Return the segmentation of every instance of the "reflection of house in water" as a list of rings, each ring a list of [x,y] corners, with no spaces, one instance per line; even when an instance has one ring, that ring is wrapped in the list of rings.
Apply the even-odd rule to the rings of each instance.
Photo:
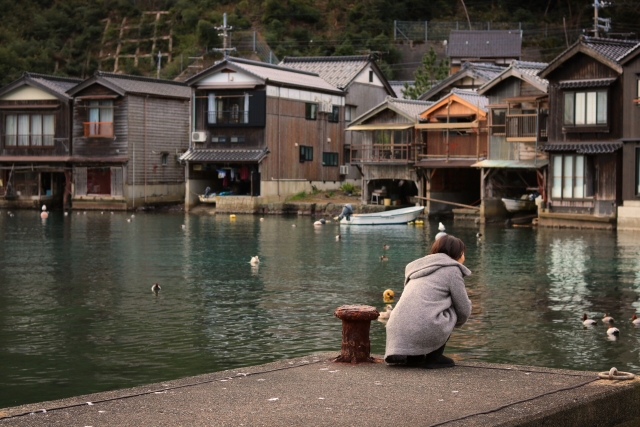
[[[417,175],[413,166],[423,151],[424,147],[414,127],[418,120],[419,114],[433,103],[422,101],[406,100],[388,97],[384,102],[355,119],[346,130],[362,134],[361,144],[351,144],[351,163],[362,171],[362,202],[367,203],[382,203],[384,199],[399,204],[411,204],[411,197],[421,194],[421,178]]]

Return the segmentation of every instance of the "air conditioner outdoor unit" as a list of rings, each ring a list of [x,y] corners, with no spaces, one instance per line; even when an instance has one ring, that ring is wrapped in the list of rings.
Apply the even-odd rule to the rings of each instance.
[[[332,113],[333,109],[333,106],[331,102],[329,101],[324,101],[320,103],[319,107],[319,111],[325,113]]]
[[[349,165],[340,165],[339,168],[339,174],[342,175],[348,175],[349,171]]]
[[[192,141],[195,142],[205,142],[207,137],[207,133],[205,132],[192,132]]]

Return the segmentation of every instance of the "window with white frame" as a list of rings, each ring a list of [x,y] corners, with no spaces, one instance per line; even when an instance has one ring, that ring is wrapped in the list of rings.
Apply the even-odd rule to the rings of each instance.
[[[113,137],[114,133],[113,120],[113,100],[90,100],[88,109],[89,117],[89,121],[84,123],[84,137]]]
[[[564,124],[570,126],[599,125],[607,125],[607,91],[597,91],[578,92],[564,92]]]
[[[9,114],[5,116],[5,147],[52,147],[54,144],[55,124],[54,115],[50,114]]]
[[[208,93],[207,117],[207,121],[209,125],[218,124],[249,124],[250,97],[249,93],[235,94],[223,94],[217,95],[213,93]]]
[[[591,180],[592,175],[589,170],[589,167],[586,156],[577,154],[573,155],[557,155],[553,156],[553,176],[551,197],[557,199],[581,199],[593,196],[593,186]]]

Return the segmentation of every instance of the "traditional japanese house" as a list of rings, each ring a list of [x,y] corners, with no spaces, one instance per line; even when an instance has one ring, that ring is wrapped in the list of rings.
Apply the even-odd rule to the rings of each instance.
[[[418,174],[424,177],[426,202],[426,213],[430,215],[451,213],[455,207],[475,206],[480,204],[480,171],[470,166],[487,157],[487,109],[488,99],[472,91],[454,88],[449,94],[431,106],[420,114],[420,122],[414,127],[421,133],[424,146],[423,150],[419,155],[419,161],[414,164]],[[474,207],[469,209],[480,210]]]
[[[447,45],[447,54],[450,59],[450,68],[452,74],[457,72],[465,62],[476,63],[494,64],[506,67],[514,60],[520,60],[522,47],[522,31],[518,30],[455,30],[450,32],[450,36]]]
[[[44,203],[49,208],[62,206],[66,187],[71,188],[70,175],[72,149],[71,126],[71,110],[74,100],[65,92],[82,81],[78,79],[65,78],[25,72],[22,77],[0,89],[0,124],[2,128],[0,146],[0,207],[39,207]]]
[[[433,101],[437,101],[448,95],[454,88],[468,90],[475,90],[501,73],[506,67],[499,66],[492,64],[464,62],[461,66],[459,70],[434,85],[419,97],[420,100]]]
[[[177,159],[188,148],[190,90],[184,83],[97,71],[94,75],[67,92],[74,97],[73,120],[73,180],[74,184],[72,202],[74,209],[94,209],[125,210],[156,204],[181,203],[184,199],[184,169]]]
[[[181,157],[188,173],[186,203],[187,208],[197,204],[196,195],[204,193],[207,187],[214,193],[237,197],[218,198],[217,204],[234,204],[234,210],[253,210],[258,203],[267,199],[277,200],[313,188],[339,188],[341,179],[340,166],[344,164],[343,143],[344,111],[344,92],[328,83],[315,73],[243,59],[229,57],[185,81],[192,89],[194,112],[192,126],[191,149]]]
[[[622,151],[624,132],[626,115],[625,110],[631,108],[631,100],[625,106],[624,99],[629,100],[634,95],[624,93],[623,75],[625,70],[619,60],[637,46],[637,42],[583,36],[575,43],[553,60],[538,76],[549,80],[549,109],[548,142],[541,148],[550,155],[549,169],[548,200],[545,208],[540,213],[540,225],[597,228],[614,228],[616,224],[616,209],[622,202]]]
[[[513,61],[509,67],[493,79],[482,86],[477,92],[489,99],[488,111],[489,145],[487,159],[472,165],[481,169],[481,188],[482,202],[480,216],[483,221],[510,216],[501,198],[520,199],[524,196],[534,199],[539,195],[546,201],[546,174],[548,162],[547,153],[537,149],[547,141],[548,97],[547,93],[548,81],[537,76],[548,64],[531,62]],[[526,207],[536,207],[532,202]]]
[[[343,113],[344,125],[348,126],[354,119],[383,102],[387,96],[396,97],[393,89],[371,55],[361,55],[357,56],[290,57],[285,57],[279,65],[283,66],[316,73],[330,84],[345,92],[345,105]],[[357,169],[349,168],[350,158],[350,146],[361,144],[361,133],[353,132],[348,132],[344,135],[343,152],[344,165],[341,172],[346,172],[342,179],[360,179],[361,175]]]
[[[382,204],[385,198],[397,204],[412,204],[412,196],[423,196],[421,177],[416,172],[413,166],[423,151],[423,146],[419,133],[413,128],[418,122],[419,114],[430,106],[431,102],[401,99],[388,97],[384,102],[356,118],[347,129],[347,133],[360,133],[362,142],[358,144],[351,144],[351,163],[362,172],[362,202]]]

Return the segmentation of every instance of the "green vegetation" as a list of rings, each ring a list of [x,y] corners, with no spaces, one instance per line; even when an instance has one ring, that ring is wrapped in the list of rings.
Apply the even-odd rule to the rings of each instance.
[[[418,68],[414,73],[414,78],[415,82],[413,86],[409,86],[406,82],[402,91],[404,96],[414,100],[419,98],[419,96],[429,90],[434,82],[444,79],[449,74],[449,63],[448,58],[438,61],[435,50],[431,47],[428,53],[423,56],[422,61],[422,67]]]
[[[374,54],[388,77],[393,78],[393,70],[398,68],[401,56],[393,41],[393,21],[467,21],[461,2],[449,0],[317,0],[19,0],[0,0],[0,12],[3,17],[0,27],[0,69],[1,83],[5,84],[19,77],[23,71],[87,78],[97,69],[113,70],[117,47],[120,41],[122,52],[150,54],[146,57],[121,59],[118,70],[129,73],[155,76],[157,50],[168,53],[169,43],[167,39],[158,38],[153,49],[152,36],[165,37],[172,35],[171,63],[164,57],[161,77],[174,78],[186,67],[187,57],[209,55],[212,60],[211,48],[222,47],[216,26],[222,25],[222,13],[228,13],[228,23],[236,30],[255,30],[262,34],[277,56]],[[593,11],[590,0],[569,0],[562,2],[543,0],[515,3],[511,0],[466,2],[472,22],[516,22],[561,25],[565,17],[569,31],[592,27]],[[622,0],[600,11],[601,16],[612,18],[612,28],[616,33],[632,32],[639,33],[640,11],[635,0]],[[543,55],[553,55],[564,46],[564,34],[539,38]],[[424,76],[428,81],[431,76],[425,67]],[[164,11],[160,16],[152,12]]]
[[[353,193],[355,191],[355,187],[352,183],[346,182],[341,185],[340,189],[345,192],[349,192]]]
[[[289,201],[295,201],[305,199],[307,195],[306,191],[302,191],[300,192],[287,198],[286,200]]]

